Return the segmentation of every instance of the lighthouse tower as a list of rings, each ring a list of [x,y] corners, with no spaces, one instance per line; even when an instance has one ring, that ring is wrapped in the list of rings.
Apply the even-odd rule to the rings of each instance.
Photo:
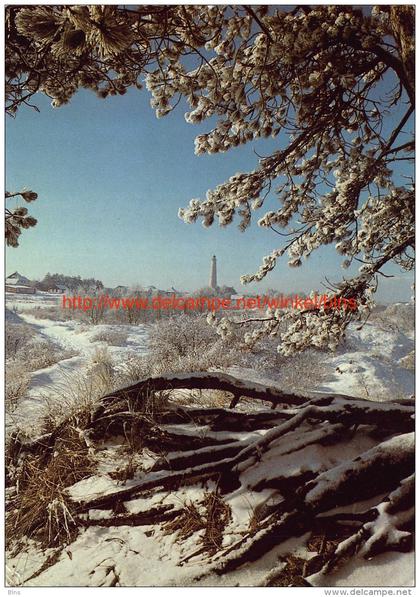
[[[211,260],[210,278],[209,285],[212,289],[216,290],[217,288],[217,270],[216,257],[214,254]]]

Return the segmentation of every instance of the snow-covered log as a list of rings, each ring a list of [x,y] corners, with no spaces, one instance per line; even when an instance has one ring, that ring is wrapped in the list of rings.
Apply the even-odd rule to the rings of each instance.
[[[200,389],[226,391],[233,395],[231,405],[232,409],[242,397],[246,397],[270,402],[275,406],[281,404],[303,404],[309,398],[297,394],[279,391],[277,388],[257,383],[240,380],[230,375],[210,372],[197,372],[185,374],[170,374],[146,378],[132,385],[117,390],[105,396],[102,401],[101,406],[103,407],[119,399],[141,399],[145,393],[177,389]],[[101,408],[94,415],[99,416]]]
[[[156,455],[149,465],[124,471],[120,469],[105,482],[106,489],[91,493],[84,491],[91,483],[82,474],[80,481],[60,491],[74,524],[79,527],[147,526],[184,529],[187,523],[203,533],[209,533],[209,522],[202,513],[210,488],[218,502],[226,509],[222,526],[217,530],[218,544],[212,543],[210,559],[202,574],[225,574],[262,557],[268,551],[291,538],[330,532],[340,537],[307,562],[297,559],[301,568],[294,572],[293,582],[303,586],[317,582],[356,554],[370,559],[382,551],[411,549],[413,535],[412,525],[414,449],[414,407],[411,401],[379,403],[343,395],[317,393],[311,397],[283,393],[278,389],[241,381],[229,376],[214,373],[164,376],[145,380],[105,396],[85,424],[69,419],[51,433],[30,443],[17,438],[8,458],[15,464],[27,452],[30,458],[39,457],[41,466],[53,466],[66,446],[62,439],[70,429],[81,458],[99,458],[107,443],[115,437],[127,439],[130,458],[141,458],[144,449]],[[175,388],[231,390],[236,399],[244,395],[279,406],[276,410],[258,408],[244,412],[231,409],[178,405],[174,394],[169,400],[160,400],[161,393]],[[246,500],[251,494],[256,505],[236,541],[223,545],[223,528],[230,534],[237,534],[234,518],[231,523],[227,513],[240,495]],[[183,506],[178,494],[186,490],[192,485],[198,503]],[[197,534],[197,545],[182,561],[207,551],[202,535]],[[15,498],[21,516],[28,517],[21,487]],[[171,496],[171,502],[149,502],[151,495]],[[282,572],[278,567],[266,576],[270,584]],[[97,473],[92,482],[94,488],[98,477],[103,480],[103,473]],[[357,505],[369,500],[368,509]],[[155,396],[157,408],[150,408]]]

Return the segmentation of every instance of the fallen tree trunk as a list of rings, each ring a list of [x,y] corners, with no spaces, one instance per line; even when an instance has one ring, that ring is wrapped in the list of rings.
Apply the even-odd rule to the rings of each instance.
[[[101,409],[120,399],[141,399],[145,393],[179,389],[200,389],[225,391],[231,393],[233,397],[231,404],[231,409],[238,403],[241,397],[245,397],[270,402],[275,406],[281,404],[294,404],[299,405],[307,402],[308,397],[297,394],[283,392],[274,387],[252,382],[240,380],[230,375],[210,372],[200,372],[185,374],[169,374],[161,376],[146,378],[132,385],[117,390],[105,396],[102,400],[98,410],[94,413],[93,418],[100,417]]]
[[[183,528],[196,507],[201,513],[203,502],[175,508],[160,504],[133,515],[130,500],[148,499],[151,491],[158,493],[183,491],[184,486],[194,485],[193,496],[208,495],[209,487],[228,511],[231,496],[252,494],[259,506],[250,514],[249,525],[241,530],[242,537],[227,548],[220,539],[211,555],[212,566],[204,572],[224,574],[259,558],[278,544],[306,533],[318,532],[324,514],[328,528],[337,528],[344,522],[349,523],[342,548],[321,553],[302,567],[297,584],[308,585],[304,577],[316,573],[327,574],[357,552],[370,557],[384,549],[409,549],[412,539],[412,493],[414,409],[411,401],[380,403],[342,395],[324,394],[305,396],[283,393],[278,389],[241,381],[225,374],[188,374],[145,379],[109,394],[102,399],[83,428],[76,428],[89,454],[106,448],[107,440],[114,435],[124,438],[140,456],[145,447],[158,455],[154,462],[131,477],[129,485],[107,484],[107,492],[85,497],[84,492],[61,489],[67,505],[78,525],[100,527],[155,525],[170,521],[170,529]],[[181,389],[220,389],[233,393],[234,402],[245,396],[277,406],[282,405],[282,409],[239,412],[231,409],[177,405],[173,398],[162,402],[160,392]],[[17,457],[27,450],[30,455],[40,453],[44,462],[52,461],[55,453],[66,447],[59,440],[66,425],[75,427],[73,418],[49,434],[31,443],[17,442]],[[366,511],[329,515],[328,510],[356,504],[365,499],[373,499],[375,505]],[[111,510],[110,516],[98,520],[94,513],[99,509]],[[270,492],[275,496],[272,502],[265,504],[263,496]],[[191,553],[202,553],[207,548],[200,546]],[[238,529],[231,527],[230,532],[235,534]]]
[[[143,479],[133,486],[90,501],[78,504],[78,508],[87,509],[97,507],[105,507],[117,499],[126,499],[139,495],[144,491],[159,487],[170,488],[181,482],[186,482],[190,479],[213,476],[217,474],[236,476],[257,462],[276,440],[311,420],[342,424],[346,429],[357,425],[375,425],[391,429],[395,432],[403,429],[412,430],[414,426],[412,407],[380,403],[375,403],[362,400],[345,398],[341,396],[335,398],[322,396],[312,400],[305,400],[304,404],[292,412],[293,416],[279,424],[274,426],[259,439],[247,444],[234,455],[226,457],[224,451],[222,458],[203,463],[198,458],[193,465],[180,471],[162,470],[146,475]],[[318,406],[325,403],[328,398],[329,406]],[[93,429],[95,425],[95,419],[92,424]],[[194,461],[193,456],[188,462]],[[117,412],[114,417],[118,418]]]
[[[397,437],[381,444],[350,462],[320,474],[317,478],[303,485],[297,492],[282,503],[274,514],[269,517],[269,523],[254,536],[249,536],[241,547],[225,558],[212,570],[220,575],[233,570],[247,562],[255,560],[278,544],[278,537],[282,536],[282,541],[298,536],[310,529],[316,515],[337,505],[346,505],[355,501],[354,489],[357,488],[357,501],[376,495],[380,490],[398,487],[401,479],[403,484],[408,470],[412,470],[414,463],[414,433],[404,435],[400,444]],[[359,550],[366,539],[372,536],[371,543],[366,545],[366,554],[371,555],[379,540],[384,551],[386,546],[395,548],[395,534],[393,525],[387,529],[377,528],[375,522],[365,523],[349,542],[347,553]],[[401,492],[397,490],[390,494],[389,500],[383,508],[388,510],[397,507]],[[406,546],[410,533],[400,532],[398,539]],[[404,498],[413,487],[411,477],[405,482],[408,486]],[[410,510],[401,520],[405,523],[413,518]],[[334,564],[339,560],[336,556]]]

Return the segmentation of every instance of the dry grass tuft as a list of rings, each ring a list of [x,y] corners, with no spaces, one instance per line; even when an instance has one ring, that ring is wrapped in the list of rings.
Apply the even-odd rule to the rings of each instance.
[[[188,538],[196,532],[205,528],[205,520],[193,502],[185,504],[180,515],[174,519],[164,523],[163,528],[165,534],[170,534],[177,533],[180,540],[184,540]]]
[[[225,503],[221,497],[215,492],[209,492],[205,494],[203,503],[206,509],[206,521],[205,534],[203,539],[203,543],[207,551],[212,554],[219,550],[221,548],[223,541],[223,532],[227,525],[231,519],[231,510],[229,505]]]
[[[41,454],[21,454],[15,465],[9,466],[9,481],[14,484],[15,494],[7,505],[6,528],[6,540],[8,545],[29,538],[39,541],[44,547],[52,547],[71,541],[79,531],[71,507],[64,493],[64,489],[91,475],[94,469],[94,464],[88,454],[88,448],[80,430],[76,425],[85,422],[81,416],[78,421],[73,418],[61,425],[59,433],[52,450],[44,449]]]
[[[248,531],[252,534],[256,533],[260,527],[260,523],[264,517],[263,516],[260,512],[259,508],[255,507],[252,512],[252,514],[249,521]]]
[[[185,390],[179,389],[172,392],[171,402],[181,405],[197,405],[218,408],[228,408],[233,398],[232,394],[228,392],[220,390],[203,390],[199,389]]]
[[[14,411],[20,399],[24,397],[28,391],[30,379],[30,375],[20,361],[17,361],[9,358],[6,364],[5,385],[5,404],[6,410],[9,414]]]
[[[185,540],[196,532],[204,530],[201,540],[203,546],[203,550],[211,554],[215,553],[221,548],[223,541],[223,533],[225,528],[231,519],[231,509],[216,492],[205,492],[203,502],[197,506],[191,502],[185,505],[180,515],[176,518],[164,524],[162,528],[166,534],[177,533],[180,540]]]
[[[114,471],[109,472],[108,474],[112,479],[120,481],[124,484],[128,480],[133,479],[137,471],[141,469],[141,464],[136,461],[135,454],[132,453],[128,455],[128,461],[124,465],[119,467]]]
[[[61,373],[62,382],[55,384],[56,392],[55,396],[47,395],[42,397],[44,403],[42,421],[42,432],[49,432],[53,431],[64,421],[71,417],[82,418],[89,415],[94,405],[100,398],[114,388],[114,378],[112,370],[107,367],[98,366],[97,368],[93,367],[86,374],[82,373]]]
[[[155,390],[146,390],[142,396],[140,413],[154,421],[158,421],[162,413],[166,412],[168,407],[171,390],[153,391]],[[138,406],[136,405],[136,409],[138,410]]]
[[[125,346],[127,341],[128,336],[128,332],[123,329],[114,329],[110,328],[99,331],[89,340],[92,342],[104,342],[109,345],[114,346]]]
[[[308,584],[303,577],[306,560],[292,555],[289,555],[284,557],[285,565],[277,574],[270,574],[264,586],[281,587],[299,587],[308,586]]]
[[[313,530],[306,544],[309,551],[314,552],[317,554],[308,560],[297,557],[291,553],[283,557],[283,567],[277,571],[276,568],[266,579],[265,586],[295,587],[302,586],[309,586],[305,578],[319,571],[330,558],[339,544],[354,532],[354,527],[345,525],[325,526],[325,521],[323,525]]]

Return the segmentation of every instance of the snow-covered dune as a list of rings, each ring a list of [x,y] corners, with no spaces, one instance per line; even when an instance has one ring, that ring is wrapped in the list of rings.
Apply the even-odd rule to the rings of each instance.
[[[25,312],[24,304],[28,308],[33,307],[32,296],[28,302],[25,297],[19,297],[21,300],[18,307],[19,314],[8,309],[9,319],[12,323],[25,323],[35,330],[40,339],[44,338],[73,355],[47,367],[31,372],[31,379],[27,394],[20,402],[17,408],[9,417],[8,423],[12,425],[30,422],[32,426],[42,414],[47,399],[60,401],[70,385],[86,373],[86,367],[90,364],[97,350],[105,346],[114,363],[123,362],[128,353],[143,354],[147,351],[147,332],[145,326],[122,326],[127,334],[127,340],[123,346],[108,346],[94,337],[101,332],[106,332],[122,329],[117,325],[102,325],[90,326],[74,320],[64,321],[54,321],[50,319],[41,319]],[[12,295],[13,302],[16,295]]]

